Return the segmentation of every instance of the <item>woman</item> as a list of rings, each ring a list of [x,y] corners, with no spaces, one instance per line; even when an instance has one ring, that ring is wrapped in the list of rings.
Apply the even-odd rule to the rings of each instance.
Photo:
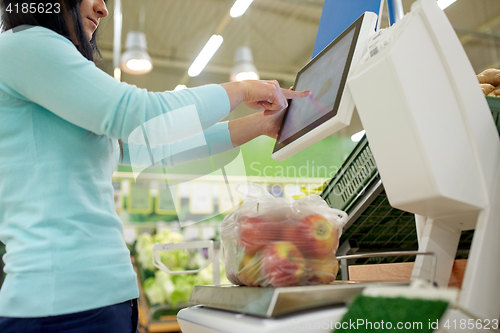
[[[178,159],[170,158],[174,149],[193,142],[193,138],[203,135],[208,143],[226,143],[226,148],[216,149],[211,154],[242,144],[260,135],[276,136],[287,99],[306,97],[308,92],[283,91],[275,81],[252,81],[211,85],[175,92],[153,93],[115,80],[97,68],[92,61],[95,50],[95,31],[99,23],[108,14],[104,0],[64,0],[52,3],[52,13],[47,13],[48,2],[34,1],[36,12],[24,13],[15,9],[18,1],[4,0],[1,4],[4,31],[0,36],[0,240],[6,244],[5,267],[7,277],[0,291],[0,332],[135,332],[137,320],[137,280],[122,235],[122,224],[114,210],[111,178],[119,159],[118,139],[141,145],[136,135],[149,121],[163,117],[155,126],[167,133],[185,128],[190,137],[166,138],[160,135],[154,153],[159,149],[164,166],[203,157],[180,153]],[[240,103],[266,111],[226,123],[217,123]],[[195,116],[169,117],[184,108],[197,111]],[[200,125],[193,131],[193,123]]]

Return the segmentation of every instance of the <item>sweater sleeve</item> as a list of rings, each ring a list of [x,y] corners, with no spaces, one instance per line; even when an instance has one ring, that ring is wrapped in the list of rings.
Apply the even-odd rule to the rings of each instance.
[[[202,132],[224,118],[229,112],[230,106],[227,94],[220,85],[210,85],[174,92],[151,92],[116,80],[95,66],[93,62],[86,60],[68,39],[46,28],[25,26],[29,28],[16,32],[12,29],[0,34],[0,88],[20,99],[36,103],[71,123],[100,135],[104,135],[127,142],[144,143],[143,133],[147,135],[151,146],[156,146],[180,140]]]
[[[221,122],[209,128],[203,132],[182,140],[156,147],[148,147],[147,145],[123,144],[123,159],[119,163],[123,165],[129,165],[141,168],[160,164],[164,167],[172,167],[176,165],[181,164],[219,154],[234,148],[231,140],[227,122]]]

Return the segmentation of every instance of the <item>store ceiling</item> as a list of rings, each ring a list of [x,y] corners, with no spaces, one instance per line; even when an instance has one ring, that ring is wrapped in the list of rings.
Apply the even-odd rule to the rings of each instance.
[[[148,45],[148,51],[152,58],[154,67],[151,73],[138,76],[123,73],[121,80],[152,91],[160,91],[171,90],[184,79],[188,87],[212,83],[227,82],[234,62],[234,53],[239,46],[247,45],[251,47],[255,64],[259,71],[262,79],[278,79],[283,87],[291,87],[297,71],[311,58],[324,0],[255,0],[242,17],[229,19],[226,25],[224,21],[235,0],[122,0],[123,23],[122,50],[124,49],[127,31],[139,30],[141,6],[144,6],[145,14],[144,30],[146,34]],[[500,67],[500,0],[458,0],[445,11],[460,38],[476,72],[480,72],[487,67]],[[211,35],[216,32],[224,36],[224,42],[205,69],[198,77],[187,79],[187,69]],[[112,61],[113,35],[113,14],[114,0],[108,0],[110,16],[101,22],[99,43],[104,61],[99,66],[111,74],[113,70]],[[348,135],[360,129],[359,120],[355,119],[351,128],[342,134]],[[248,114],[252,111],[241,106],[232,117]],[[410,11],[411,4],[416,0],[402,0],[405,13]],[[385,12],[382,22],[382,27],[387,26],[387,15]]]

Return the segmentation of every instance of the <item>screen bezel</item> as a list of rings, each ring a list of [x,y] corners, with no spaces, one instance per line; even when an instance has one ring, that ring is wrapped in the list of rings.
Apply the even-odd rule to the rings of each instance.
[[[316,128],[322,124],[336,116],[338,111],[346,84],[347,78],[352,62],[363,20],[365,14],[363,14],[341,34],[305,65],[297,74],[294,84],[294,87],[296,87],[301,75],[341,40],[355,28],[355,31],[349,51],[337,94],[337,96],[333,108],[326,114],[312,123],[306,126],[283,141],[279,141],[285,123],[287,118],[289,108],[293,105],[293,100],[289,100],[289,105],[285,112],[276,141],[273,152],[274,153],[290,144]]]

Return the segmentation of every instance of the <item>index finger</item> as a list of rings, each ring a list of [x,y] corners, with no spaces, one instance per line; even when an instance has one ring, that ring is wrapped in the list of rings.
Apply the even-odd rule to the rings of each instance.
[[[285,89],[282,89],[282,91],[286,99],[290,99],[303,98],[308,96],[312,93],[311,92],[310,90],[304,91],[297,91]]]

